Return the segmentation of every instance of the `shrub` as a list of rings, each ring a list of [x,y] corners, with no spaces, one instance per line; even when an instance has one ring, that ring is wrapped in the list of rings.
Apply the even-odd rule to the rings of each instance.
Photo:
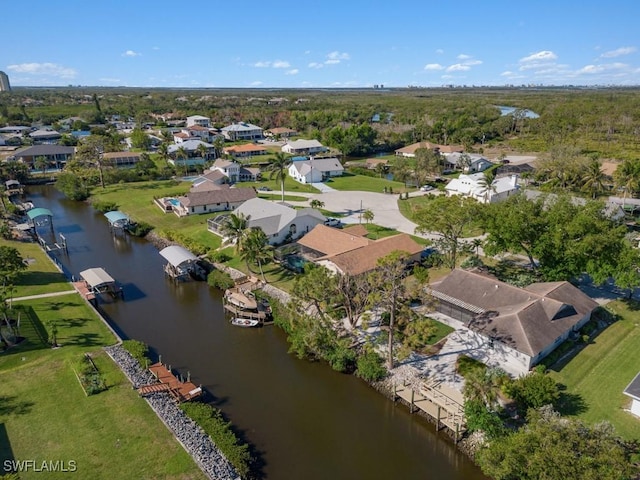
[[[368,347],[361,353],[356,362],[357,365],[355,375],[368,382],[374,382],[382,380],[387,375],[387,371],[384,365],[383,360],[373,348]]]
[[[231,423],[224,419],[220,410],[214,408],[207,404],[193,402],[191,403],[184,403],[179,406],[185,413],[190,418],[198,424],[212,439],[215,444],[234,467],[241,477],[246,477],[250,471],[252,459],[247,444],[241,444],[231,427]]]
[[[468,257],[461,263],[460,267],[463,269],[468,269],[480,267],[484,265],[484,264],[480,258],[476,255],[472,255]]]
[[[122,342],[122,347],[132,355],[139,363],[143,367],[145,367],[149,358],[148,352],[149,354],[148,346],[144,343],[140,341],[134,340],[126,340]]]
[[[105,213],[116,210],[118,209],[118,205],[114,202],[110,201],[97,201],[92,204],[94,209],[102,213]]]
[[[212,252],[208,255],[210,260],[215,263],[224,263],[230,260],[231,260],[232,257],[225,252],[220,250]]]
[[[536,370],[528,374],[518,378],[509,384],[506,388],[508,395],[516,401],[523,409],[534,408],[536,409],[549,404],[554,405],[558,400],[560,396],[560,391],[557,383],[549,376]]]
[[[214,269],[208,274],[207,278],[207,282],[210,286],[224,290],[233,287],[235,283],[229,274],[220,270]]]
[[[154,227],[146,222],[136,222],[138,223],[131,224],[128,229],[129,233],[134,236],[139,237],[143,237],[147,235]]]
[[[75,363],[74,370],[87,396],[99,393],[107,389],[106,383],[103,377],[95,366],[91,358],[88,354],[85,354]]]

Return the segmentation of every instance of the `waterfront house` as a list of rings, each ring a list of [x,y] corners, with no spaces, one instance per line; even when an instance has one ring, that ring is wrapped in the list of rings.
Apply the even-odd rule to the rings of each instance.
[[[294,155],[313,155],[324,152],[328,151],[328,148],[321,144],[318,140],[313,139],[311,140],[300,139],[293,141],[289,141],[282,146],[281,149],[283,152]]]
[[[395,251],[401,251],[407,253],[406,264],[418,262],[424,247],[415,242],[408,234],[400,234],[376,240],[366,238],[366,230],[355,228],[337,229],[323,225],[319,225],[297,242],[301,255],[307,259],[325,267],[336,274],[360,275],[369,272],[377,268],[379,259],[390,254]]]
[[[46,127],[29,133],[29,136],[32,140],[34,145],[51,144],[56,144],[60,139],[63,136],[58,132],[49,127]]]
[[[297,135],[297,131],[289,128],[283,127],[275,127],[264,132],[264,135],[268,137],[279,138],[289,138],[293,136]]]
[[[281,203],[255,198],[251,198],[235,209],[233,213],[237,215],[241,214],[248,218],[248,228],[261,228],[268,238],[269,244],[276,245],[294,240],[306,234],[316,226],[321,224],[327,219],[315,209],[310,208],[294,209]],[[221,225],[225,218],[217,218],[208,220],[208,230],[221,236]]]
[[[18,150],[7,158],[8,161],[16,161],[24,163],[28,165],[30,169],[34,169],[35,162],[38,158],[42,158],[46,159],[48,166],[58,169],[62,168],[73,156],[75,152],[75,148],[66,146],[44,144],[42,145],[37,145]]]
[[[197,189],[177,198],[179,205],[173,205],[173,210],[178,216],[182,216],[232,210],[240,206],[246,201],[256,197],[256,191],[252,188],[236,188],[225,185],[221,185],[217,188],[204,190]]]
[[[473,173],[482,172],[493,166],[493,163],[481,155],[475,154],[465,154],[458,152],[454,152],[445,154],[444,155],[446,164],[444,168],[451,169],[459,169],[466,173]],[[469,164],[463,164],[462,155],[466,155]]]
[[[170,145],[168,147],[168,152],[171,158],[167,161],[174,165],[184,165],[185,163],[188,165],[204,165],[206,161],[215,158],[215,149],[213,145],[199,140],[190,139],[182,143]],[[179,157],[179,153],[182,148],[188,157],[184,159]],[[201,152],[201,145],[204,145],[205,150],[204,157]]]
[[[464,354],[487,363],[487,356],[492,366],[500,367],[507,371],[525,373],[542,360],[590,320],[591,314],[599,304],[568,282],[554,282],[534,283],[524,288],[519,288],[502,282],[493,277],[476,272],[455,269],[443,279],[430,285],[430,294],[437,300],[436,308],[438,312],[464,324],[469,329],[471,337],[468,341],[476,347],[470,349]]]
[[[124,152],[107,152],[102,155],[102,161],[104,165],[119,168],[130,168],[135,166],[140,160],[140,153],[134,152],[122,151]]]
[[[288,172],[289,176],[300,183],[304,184],[321,182],[333,177],[342,175],[345,169],[337,158],[317,158],[311,157],[309,160],[295,161],[289,166]]]
[[[208,172],[198,176],[197,178],[193,180],[192,185],[189,191],[201,191],[219,189],[217,188],[224,184],[229,180],[225,174],[218,170],[214,170],[210,169]]]
[[[229,141],[252,140],[263,139],[263,129],[255,125],[244,122],[234,123],[222,128],[221,131],[224,137]]]
[[[197,126],[206,128],[210,128],[210,118],[204,116],[196,115],[186,117],[186,126],[188,127]]]
[[[475,199],[481,203],[495,203],[503,200],[519,192],[520,188],[517,175],[512,175],[495,179],[489,188],[483,184],[484,173],[476,173],[470,175],[462,174],[457,178],[451,180],[444,188],[448,196],[459,195],[470,197]]]

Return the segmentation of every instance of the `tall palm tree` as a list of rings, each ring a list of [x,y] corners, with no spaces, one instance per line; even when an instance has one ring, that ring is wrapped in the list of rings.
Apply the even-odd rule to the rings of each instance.
[[[198,154],[206,161],[207,153],[208,155],[208,150],[207,146],[203,143],[200,143],[196,149]]]
[[[271,180],[274,176],[277,182],[278,180],[281,185],[281,199],[284,203],[284,185],[287,174],[288,169],[292,162],[292,158],[283,152],[277,152],[274,157],[274,158],[268,166],[266,170],[269,172],[269,177]]]
[[[168,144],[163,142],[159,145],[158,150],[158,154],[161,160],[164,160],[165,164],[167,164],[170,157],[168,150]]]
[[[246,232],[240,253],[241,258],[245,261],[249,270],[251,270],[250,263],[257,264],[261,276],[264,283],[266,283],[266,280],[262,266],[272,259],[272,251],[271,247],[268,243],[268,238],[261,228],[251,228]]]
[[[482,177],[478,180],[477,184],[480,190],[480,193],[483,197],[484,203],[488,203],[490,199],[491,194],[496,192],[495,177],[495,171],[491,170],[485,170]]]
[[[480,238],[473,238],[471,242],[471,246],[474,248],[476,256],[478,257],[479,255],[479,249],[483,244],[483,240]]]
[[[368,224],[374,219],[374,214],[372,210],[368,209],[366,209],[362,214],[362,216]]]
[[[48,165],[48,161],[46,157],[44,156],[38,156],[37,158],[36,156],[34,163],[34,167],[41,170],[43,175],[44,176],[46,172],[46,169]]]
[[[242,213],[235,214],[231,213],[226,218],[222,224],[220,229],[222,234],[232,242],[235,243],[236,249],[236,253],[240,252],[243,246],[243,242],[248,228],[248,223],[250,219],[250,216],[246,216]]]
[[[605,175],[601,168],[601,164],[597,159],[593,159],[589,164],[586,172],[582,177],[583,189],[590,192],[593,199],[596,199],[598,194],[605,190]]]
[[[188,173],[188,167],[187,163],[188,155],[186,149],[182,146],[177,149],[176,154],[176,159],[180,160],[181,159],[183,160],[185,171],[185,177]]]
[[[623,190],[623,210],[625,206],[627,194],[631,193],[632,194],[637,190],[640,183],[640,161],[636,160],[624,160],[616,169],[614,173],[614,180],[617,187]]]

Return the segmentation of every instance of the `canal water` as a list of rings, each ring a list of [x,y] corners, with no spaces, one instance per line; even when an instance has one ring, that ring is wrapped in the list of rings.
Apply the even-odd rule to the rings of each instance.
[[[299,360],[288,353],[286,339],[280,330],[272,326],[259,329],[244,329],[232,326],[225,320],[219,292],[202,282],[174,284],[163,275],[163,260],[154,246],[145,240],[111,235],[105,216],[83,203],[68,201],[51,186],[29,188],[29,196],[36,206],[51,209],[55,232],[66,237],[69,254],[56,254],[63,266],[75,275],[86,268],[102,267],[124,286],[124,300],[100,305],[112,325],[126,337],[143,341],[171,367],[207,389],[212,404],[221,409],[245,441],[251,444],[258,459],[260,477],[267,479],[452,479],[477,480],[486,478],[445,436],[434,432],[434,426],[418,416],[409,414],[407,408],[388,400],[355,377],[334,372],[327,365]]]

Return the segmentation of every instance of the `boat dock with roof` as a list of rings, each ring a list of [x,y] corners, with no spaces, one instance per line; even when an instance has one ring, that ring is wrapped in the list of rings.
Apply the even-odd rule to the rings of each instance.
[[[127,215],[122,212],[118,211],[109,211],[104,214],[109,222],[110,229],[115,233],[119,232],[123,232],[127,230],[131,223],[130,219]]]
[[[75,288],[88,300],[95,300],[98,295],[107,294],[114,298],[119,297],[123,298],[123,290],[111,276],[103,269],[99,268],[91,268],[80,272],[81,281],[74,283]]]
[[[176,281],[188,280],[193,277],[199,277],[203,276],[202,268],[197,263],[198,257],[182,246],[173,245],[163,249],[159,252],[161,256],[167,260],[164,270],[165,274]]]

